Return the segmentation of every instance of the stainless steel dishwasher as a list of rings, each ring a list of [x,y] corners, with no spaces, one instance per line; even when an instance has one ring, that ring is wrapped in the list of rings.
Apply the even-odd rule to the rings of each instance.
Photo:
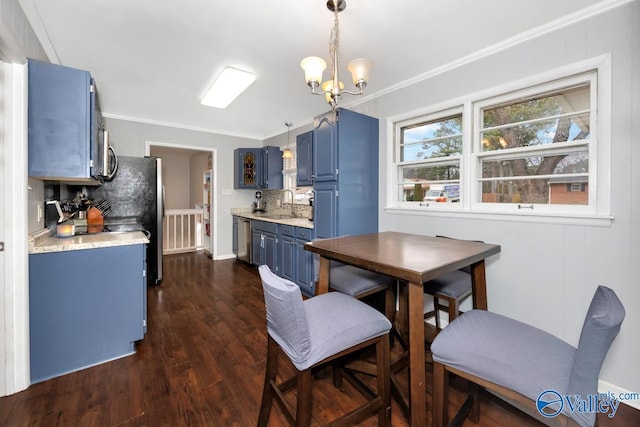
[[[243,217],[238,217],[238,251],[237,258],[248,263],[251,263],[251,220]]]

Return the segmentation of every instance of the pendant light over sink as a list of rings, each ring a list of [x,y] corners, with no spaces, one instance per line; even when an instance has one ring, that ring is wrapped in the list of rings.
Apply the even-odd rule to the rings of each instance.
[[[347,67],[352,76],[352,80],[358,91],[355,92],[344,90],[344,84],[339,78],[339,24],[338,13],[346,8],[346,0],[327,0],[327,8],[334,13],[334,25],[329,40],[329,53],[331,73],[331,79],[322,83],[323,73],[327,66],[326,62],[320,57],[311,56],[303,59],[300,64],[305,73],[305,78],[307,83],[311,89],[311,93],[315,95],[325,95],[326,101],[335,109],[343,93],[354,95],[362,95],[364,87],[367,85],[371,64],[369,60],[365,58],[360,58],[352,60]]]

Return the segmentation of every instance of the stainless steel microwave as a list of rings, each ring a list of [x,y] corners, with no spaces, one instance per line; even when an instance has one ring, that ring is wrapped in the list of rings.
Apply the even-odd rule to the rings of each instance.
[[[102,180],[111,180],[116,174],[118,165],[116,153],[109,143],[109,135],[108,131],[104,129],[99,129],[97,137],[97,147],[95,158],[93,162],[92,174],[94,178]]]

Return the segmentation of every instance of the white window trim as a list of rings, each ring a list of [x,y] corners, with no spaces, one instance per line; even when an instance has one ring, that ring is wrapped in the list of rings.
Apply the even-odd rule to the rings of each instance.
[[[416,110],[387,118],[387,158],[392,160],[387,163],[388,176],[394,179],[388,179],[385,212],[395,214],[401,214],[466,218],[522,222],[558,223],[595,226],[609,226],[614,218],[610,213],[611,150],[611,54],[606,54],[502,85]],[[476,173],[471,147],[474,133],[473,127],[474,119],[473,103],[477,103],[486,98],[491,98],[529,87],[542,85],[553,81],[588,72],[593,70],[597,70],[597,86],[591,90],[597,90],[597,105],[591,108],[599,113],[595,127],[594,139],[598,145],[596,149],[590,152],[590,161],[597,166],[590,173],[589,197],[596,200],[594,209],[589,212],[565,210],[561,212],[541,209],[529,212],[518,209],[516,205],[512,211],[501,206],[481,206],[465,194],[468,190],[474,191],[474,177]],[[421,116],[426,116],[454,109],[463,105],[463,155],[461,161],[461,181],[460,202],[451,207],[449,203],[439,206],[420,206],[416,203],[397,201],[398,163],[398,154],[395,142],[397,125]]]
[[[294,162],[294,167],[285,169],[284,166],[282,171],[283,177],[283,190],[291,190],[294,194],[298,191],[296,190],[307,187],[300,187],[296,185],[292,187],[288,187],[285,185],[287,181],[287,175],[293,175],[293,182],[296,183],[297,179],[297,169]],[[280,147],[280,151],[283,152],[287,149],[291,150],[294,156],[294,159],[296,159],[297,153],[297,148],[296,144],[289,144]],[[294,198],[296,199],[292,202],[297,205],[309,205],[309,198],[300,199]],[[288,192],[284,192],[284,203],[291,203],[291,196]]]

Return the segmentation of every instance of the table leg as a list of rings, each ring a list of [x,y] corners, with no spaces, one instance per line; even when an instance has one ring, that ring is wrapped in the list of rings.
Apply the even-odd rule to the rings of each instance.
[[[415,427],[422,426],[426,426],[426,384],[425,361],[424,326],[423,302],[424,298],[423,287],[422,283],[407,283],[408,296],[409,360],[410,417],[411,426]]]
[[[317,286],[316,291],[316,295],[327,293],[329,289],[329,280],[330,260],[327,258],[321,256],[319,266],[319,273]]]
[[[484,259],[471,266],[473,308],[477,309],[486,310],[488,309],[486,288],[485,265]]]

